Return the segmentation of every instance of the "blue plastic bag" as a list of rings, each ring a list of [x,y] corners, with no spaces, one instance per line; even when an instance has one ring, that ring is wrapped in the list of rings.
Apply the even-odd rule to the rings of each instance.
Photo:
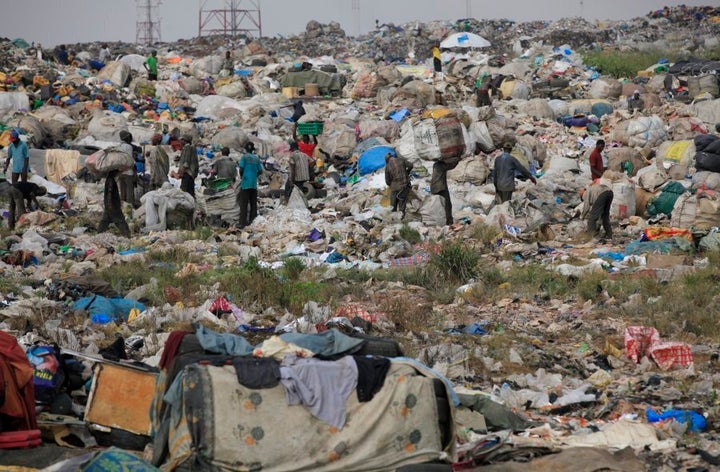
[[[706,427],[707,423],[704,416],[694,411],[670,409],[660,414],[649,408],[646,411],[648,422],[652,423],[672,419],[680,423],[688,423],[688,431],[693,432],[703,431]]]

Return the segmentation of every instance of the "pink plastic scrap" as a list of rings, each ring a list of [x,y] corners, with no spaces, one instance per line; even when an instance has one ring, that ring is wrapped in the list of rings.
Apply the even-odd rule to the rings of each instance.
[[[633,326],[626,328],[624,333],[625,353],[627,357],[637,363],[641,358],[646,356],[656,362],[662,370],[668,370],[676,366],[683,367],[687,367],[693,365],[693,359],[691,348],[688,344],[677,342],[663,342],[658,332],[655,328],[643,326]]]

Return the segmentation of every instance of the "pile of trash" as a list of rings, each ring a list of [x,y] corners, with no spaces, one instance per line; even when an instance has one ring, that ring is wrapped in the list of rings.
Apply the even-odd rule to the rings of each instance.
[[[145,462],[171,469],[190,459],[230,468],[238,442],[251,469],[284,468],[304,450],[321,470],[376,469],[445,460],[456,470],[510,470],[525,461],[542,468],[602,463],[620,470],[669,470],[717,465],[720,457],[712,427],[717,415],[717,343],[672,324],[645,325],[632,318],[595,317],[605,307],[650,311],[666,294],[635,291],[620,302],[608,293],[609,283],[645,278],[672,287],[713,266],[720,248],[720,99],[716,60],[662,61],[632,77],[612,78],[583,64],[585,48],[666,46],[694,52],[715,49],[720,28],[719,8],[681,6],[625,21],[593,23],[577,18],[548,23],[503,20],[384,24],[357,38],[348,37],[339,24],[311,22],[300,36],[235,41],[217,37],[158,44],[159,80],[148,80],[144,65],[150,50],[111,42],[111,61],[99,62],[99,44],[70,45],[67,65],[36,43],[3,40],[0,64],[0,145],[7,147],[16,132],[29,149],[30,182],[47,189],[0,239],[0,335],[1,375],[17,371],[14,411],[0,404],[0,413],[13,418],[13,436],[0,431],[0,449],[40,446],[42,437],[78,452],[70,464],[138,464],[142,459],[125,451],[145,451]],[[602,183],[612,190],[612,241],[592,240],[581,217],[581,191],[592,182],[589,155],[604,140]],[[97,231],[106,201],[104,180],[113,170],[133,174],[122,208],[132,236]],[[476,254],[484,271],[444,271],[443,278],[457,283],[448,294],[427,289],[438,258],[454,242]],[[249,148],[259,156],[258,215],[249,225],[241,224],[239,161]],[[496,201],[495,161],[505,147],[537,184],[521,177],[509,202]],[[333,412],[308,402],[300,382],[305,365],[331,369],[338,387],[325,397]],[[384,168],[393,155],[412,163],[406,214],[393,210]],[[442,72],[433,71],[432,48],[452,33],[483,36],[489,48],[442,50]],[[453,224],[446,224],[446,196],[432,192],[434,167],[452,161],[457,165],[447,173]],[[288,440],[287,456],[266,452],[288,428],[273,414],[306,433]],[[311,176],[294,186],[289,175],[299,151],[307,154]],[[180,160],[184,147],[199,159],[191,196]],[[557,276],[590,294],[582,299],[552,292]],[[538,281],[531,295],[512,292],[525,279],[508,275],[525,268]],[[42,467],[54,462],[15,452],[12,465]],[[325,282],[347,289],[339,301],[322,291]],[[359,438],[370,436],[388,449],[368,452]],[[160,159],[168,160],[167,175],[152,175]],[[0,189],[7,210],[11,186],[6,180]],[[482,289],[491,284],[504,298],[493,299]],[[204,421],[197,436],[187,422]],[[85,454],[97,445],[117,447]],[[243,411],[237,419],[220,412]]]

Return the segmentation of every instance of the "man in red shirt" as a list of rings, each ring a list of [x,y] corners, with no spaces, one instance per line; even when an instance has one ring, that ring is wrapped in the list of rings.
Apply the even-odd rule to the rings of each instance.
[[[591,169],[592,179],[595,180],[601,178],[605,171],[605,167],[603,163],[602,152],[604,150],[605,144],[604,140],[601,139],[596,142],[596,146],[590,155],[589,160]]]
[[[298,140],[297,135],[297,124],[296,122],[293,131],[293,139],[297,142],[299,150],[313,160],[313,154],[316,147],[318,143],[316,136],[304,135],[302,136],[301,140]]]

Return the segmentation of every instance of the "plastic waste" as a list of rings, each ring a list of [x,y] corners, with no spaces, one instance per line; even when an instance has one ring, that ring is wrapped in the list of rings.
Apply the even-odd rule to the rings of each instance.
[[[589,387],[589,385],[584,385],[558,398],[553,405],[558,406],[565,406],[578,403],[589,402],[593,402],[597,399],[594,394],[586,394],[585,392]]]
[[[664,411],[663,413],[657,413],[649,407],[646,411],[648,421],[651,423],[668,420],[672,419],[680,423],[688,423],[688,431],[693,432],[703,431],[707,427],[707,422],[704,416],[697,412],[693,411],[672,409]]]
[[[487,325],[485,324],[477,323],[477,322],[469,325],[464,328],[464,332],[468,334],[477,335],[483,335],[487,334],[486,330],[483,327]]]
[[[107,324],[115,320],[115,318],[110,316],[111,315],[103,314],[94,314],[96,315],[92,315],[91,320],[93,324]]]

